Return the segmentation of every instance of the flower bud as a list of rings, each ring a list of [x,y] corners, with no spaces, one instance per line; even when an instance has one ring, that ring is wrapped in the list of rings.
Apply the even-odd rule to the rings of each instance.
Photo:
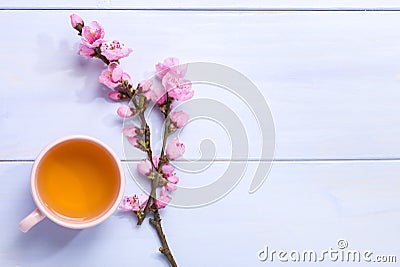
[[[168,182],[165,186],[166,190],[170,192],[178,190],[177,189],[177,188],[176,184],[170,183]]]
[[[179,182],[179,178],[175,175],[173,175],[167,178],[168,182],[175,184]]]
[[[144,175],[147,176],[151,174],[152,172],[152,165],[150,161],[146,159],[141,161],[140,161],[137,166],[139,172]]]
[[[83,19],[79,16],[75,14],[71,14],[70,16],[71,22],[71,24],[73,28],[77,28],[78,24],[82,25],[79,27],[83,27],[84,25]]]
[[[171,195],[170,197],[167,193],[167,190],[165,186],[164,185],[161,189],[159,198],[157,199],[156,200],[156,204],[159,209],[165,208],[171,200]]]
[[[166,150],[166,154],[169,160],[174,160],[180,157],[184,154],[185,150],[185,145],[182,143],[180,143],[177,137],[174,137],[169,143]]]
[[[176,128],[182,128],[187,122],[189,118],[188,114],[182,111],[178,111],[176,112],[171,112],[170,117],[171,122],[175,125]]]
[[[123,105],[118,108],[117,113],[120,117],[125,118],[131,117],[134,114],[129,106],[125,105]]]
[[[167,178],[166,177],[166,181],[165,188],[168,189],[166,190],[171,192],[176,190],[177,188],[177,186],[176,185],[179,180],[179,178],[177,176],[173,175],[171,176]]]
[[[125,128],[122,131],[123,135],[129,137],[136,137],[137,133],[141,130],[139,129],[135,126],[129,126]]]
[[[118,101],[121,100],[121,93],[120,93],[117,91],[111,91],[108,95],[109,98],[114,101]]]

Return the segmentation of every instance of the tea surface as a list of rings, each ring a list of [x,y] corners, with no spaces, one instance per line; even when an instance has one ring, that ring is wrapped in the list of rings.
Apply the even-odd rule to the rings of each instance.
[[[37,186],[40,197],[46,206],[55,213],[63,217],[78,220],[89,220],[101,215],[111,207],[117,197],[120,183],[117,164],[113,160],[112,156],[96,144],[88,141],[80,140],[71,140],[60,144],[50,150],[42,160],[38,167],[37,176]]]

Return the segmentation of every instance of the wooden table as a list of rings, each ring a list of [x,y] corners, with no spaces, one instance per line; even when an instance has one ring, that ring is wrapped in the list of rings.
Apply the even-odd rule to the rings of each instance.
[[[105,27],[107,39],[118,39],[134,49],[134,54],[121,62],[138,83],[154,70],[154,64],[169,56],[179,57],[183,62],[209,61],[230,66],[248,77],[256,84],[270,106],[274,118],[276,134],[276,155],[268,179],[256,193],[248,194],[248,188],[258,163],[268,160],[258,157],[260,139],[250,139],[248,167],[241,182],[228,196],[213,204],[199,209],[182,209],[170,207],[162,211],[164,227],[175,256],[180,266],[241,266],[286,265],[278,260],[261,262],[256,254],[267,245],[272,250],[313,250],[338,249],[337,241],[342,239],[348,242],[348,249],[373,252],[373,256],[394,255],[400,261],[399,235],[400,213],[400,10],[399,1],[291,1],[205,1],[201,4],[196,1],[112,1],[94,0],[61,2],[50,0],[32,2],[4,0],[0,5],[0,56],[3,64],[1,70],[0,131],[0,266],[169,266],[158,250],[159,245],[155,232],[147,223],[138,229],[131,215],[119,211],[104,223],[94,228],[80,231],[64,229],[46,220],[24,235],[17,229],[18,222],[35,207],[29,191],[29,175],[34,158],[46,144],[60,136],[78,133],[94,136],[108,143],[127,165],[142,158],[124,158],[121,133],[122,121],[114,112],[119,105],[106,99],[107,89],[98,83],[98,76],[104,66],[101,62],[81,58],[76,54],[80,40],[70,26],[69,15],[76,12],[87,21],[97,20]],[[192,159],[199,158],[200,139],[209,137],[216,145],[216,158],[202,158],[213,166],[199,175],[181,175],[182,184],[201,184],[219,175],[229,163],[248,160],[230,157],[229,144],[226,134],[219,125],[195,121],[183,130],[182,138],[188,149],[186,157]],[[244,126],[249,133],[255,132],[254,124],[235,97],[226,97],[217,89],[196,92],[196,97],[209,97],[222,101],[243,116]],[[138,187],[128,174],[126,194],[139,193]],[[320,265],[345,266],[360,265],[326,260]],[[310,266],[306,261],[295,266]],[[383,266],[377,262],[367,266]],[[397,266],[393,263],[384,266]]]

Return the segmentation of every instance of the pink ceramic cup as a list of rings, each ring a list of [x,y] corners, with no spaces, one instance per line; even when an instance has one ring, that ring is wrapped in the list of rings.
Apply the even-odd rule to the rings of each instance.
[[[123,196],[125,184],[125,177],[121,162],[114,152],[105,144],[99,140],[89,136],[81,135],[72,135],[57,139],[45,147],[40,153],[36,159],[32,168],[31,175],[31,190],[33,198],[37,206],[38,207],[27,216],[19,223],[19,227],[22,232],[27,232],[32,227],[41,221],[46,217],[57,224],[72,229],[81,229],[94,226],[102,222],[112,215],[119,205]],[[46,203],[43,200],[39,193],[37,179],[38,181],[38,168],[46,156],[52,149],[56,149],[61,145],[67,145],[76,141],[83,142],[96,147],[97,151],[107,154],[107,157],[111,159],[109,162],[111,168],[115,168],[115,172],[119,176],[116,178],[119,183],[113,201],[109,203],[108,207],[97,216],[93,218],[77,220],[76,218],[70,218],[56,212]],[[96,194],[95,190],[94,192],[90,192],[90,194]]]

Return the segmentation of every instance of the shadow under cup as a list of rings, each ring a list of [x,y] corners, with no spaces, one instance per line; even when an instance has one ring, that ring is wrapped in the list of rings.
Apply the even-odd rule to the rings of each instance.
[[[57,223],[64,226],[77,229],[89,227],[99,223],[108,217],[115,210],[119,203],[121,196],[122,178],[123,174],[120,165],[117,161],[115,155],[101,144],[94,140],[83,138],[73,138],[60,142],[53,146],[43,154],[42,158],[39,157],[36,168],[35,176],[32,180],[32,186],[33,194],[38,205],[47,217]]]

